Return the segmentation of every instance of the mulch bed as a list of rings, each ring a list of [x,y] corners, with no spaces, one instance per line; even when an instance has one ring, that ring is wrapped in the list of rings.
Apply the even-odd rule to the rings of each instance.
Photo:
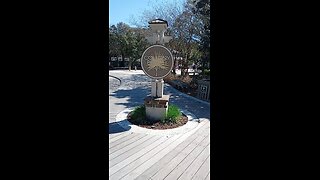
[[[127,115],[127,120],[131,123],[140,127],[151,129],[159,129],[161,130],[166,129],[170,129],[179,127],[187,123],[188,121],[188,117],[182,113],[182,116],[178,119],[177,123],[169,123],[163,124],[159,122],[151,123],[138,124],[138,123],[132,121],[130,116],[131,112]]]
[[[194,97],[197,97],[197,89],[191,88],[186,91],[188,92],[184,92],[187,94]]]
[[[165,80],[165,82],[169,84],[174,88],[181,92],[189,95],[195,97],[197,97],[197,93],[198,87],[193,84],[189,83],[185,83],[188,85],[188,88],[184,88],[182,89],[177,87],[173,84],[172,80]]]

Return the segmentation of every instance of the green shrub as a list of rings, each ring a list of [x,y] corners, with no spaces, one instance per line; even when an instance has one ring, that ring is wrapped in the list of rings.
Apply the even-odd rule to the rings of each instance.
[[[137,107],[130,113],[131,117],[130,121],[134,124],[150,124],[150,122],[146,120],[146,109],[144,105],[140,105],[142,106]],[[163,124],[170,123],[176,123],[182,114],[177,106],[173,105],[169,105],[166,118],[165,118],[159,121]]]
[[[179,108],[177,106],[173,105],[169,105],[166,118],[164,119],[162,123],[176,123],[177,121],[180,117],[182,115]]]
[[[133,111],[133,112],[132,116],[137,117],[145,116],[145,107],[146,106],[142,105],[138,107],[136,107]]]
[[[140,124],[144,124],[148,122],[144,119],[146,119],[146,110],[144,105],[142,105],[140,106],[135,108],[131,113],[131,121],[134,123]]]
[[[210,76],[210,69],[204,69],[203,75],[204,74],[206,76]]]

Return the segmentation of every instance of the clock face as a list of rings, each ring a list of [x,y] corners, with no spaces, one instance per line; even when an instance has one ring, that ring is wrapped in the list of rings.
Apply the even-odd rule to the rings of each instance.
[[[146,75],[147,75],[152,78],[159,79],[164,77],[168,75],[172,69],[173,67],[173,57],[171,53],[166,47],[159,45],[153,45],[146,49],[143,54],[141,60],[141,64],[142,68]]]

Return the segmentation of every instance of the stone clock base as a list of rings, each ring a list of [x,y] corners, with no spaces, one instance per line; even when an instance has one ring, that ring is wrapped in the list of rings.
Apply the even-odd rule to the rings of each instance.
[[[146,115],[147,119],[153,122],[160,121],[160,120],[165,118],[167,114],[169,98],[169,95],[164,95],[161,97],[162,98],[149,96],[145,98],[144,103],[146,110]]]

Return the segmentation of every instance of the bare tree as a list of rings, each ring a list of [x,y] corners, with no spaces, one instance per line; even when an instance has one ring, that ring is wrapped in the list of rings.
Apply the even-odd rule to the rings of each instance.
[[[148,27],[148,22],[151,20],[159,18],[167,21],[169,27],[172,27],[176,19],[183,11],[183,7],[180,3],[182,2],[176,1],[171,2],[167,1],[161,1],[160,5],[158,1],[154,1],[151,5],[151,8],[143,11],[140,16],[131,18],[131,24],[132,24],[138,27],[144,27],[144,28]]]
[[[190,60],[195,60],[195,59],[199,53],[198,50],[198,46],[200,39],[199,35],[201,27],[202,26],[201,21],[199,21],[197,16],[192,11],[192,7],[188,0],[184,5],[184,9],[183,13],[178,16],[175,21],[172,28],[172,34],[174,37],[174,41],[176,41],[174,48],[175,48],[183,54],[183,62],[181,72],[183,77],[184,76],[188,75],[188,65],[190,64]]]
[[[182,72],[181,70],[183,76],[188,75],[188,66],[190,63],[198,61],[203,53],[200,51],[199,46],[203,40],[203,36],[200,35],[204,31],[205,23],[201,18],[200,13],[195,13],[195,6],[192,0],[185,0],[182,6],[177,3],[180,1],[162,3],[160,4],[153,4],[152,8],[142,12],[141,16],[137,19],[132,20],[132,24],[134,24],[138,27],[142,27],[147,28],[150,20],[158,18],[166,20],[168,22],[169,28],[166,33],[174,38],[166,45],[173,51],[178,52],[183,57],[182,66]]]

